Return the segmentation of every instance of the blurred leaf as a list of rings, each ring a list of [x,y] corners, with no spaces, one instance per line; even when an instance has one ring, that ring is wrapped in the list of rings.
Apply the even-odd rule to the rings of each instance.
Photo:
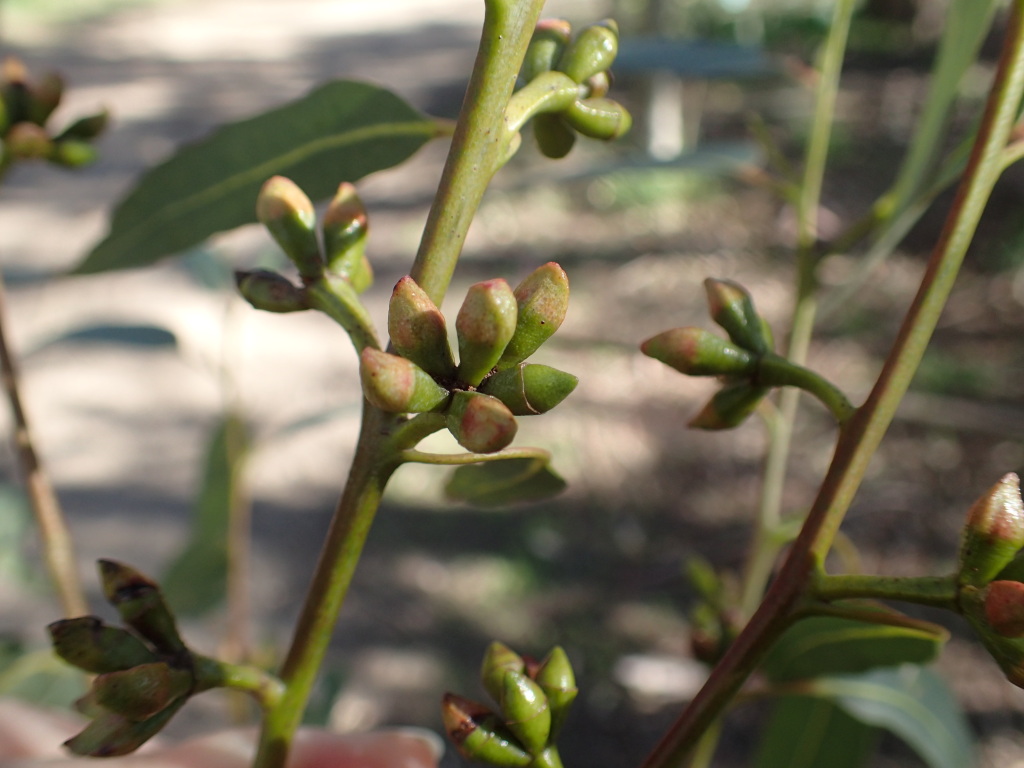
[[[172,610],[179,615],[194,615],[203,613],[221,603],[225,595],[229,565],[229,532],[232,515],[238,502],[241,469],[250,442],[246,427],[239,417],[229,414],[215,429],[206,455],[203,481],[196,507],[189,541],[179,556],[171,565],[161,581],[161,587]]]
[[[22,492],[13,486],[2,484],[0,488],[0,580],[7,584],[15,587],[27,585],[31,580],[33,572],[32,561],[26,556],[25,545],[27,535],[32,525],[32,518],[28,504]],[[2,656],[0,656],[0,666],[2,666]]]
[[[878,740],[879,733],[877,729],[849,715],[830,701],[805,697],[783,696],[773,706],[772,715],[761,740],[754,768],[861,768],[865,766]]]
[[[212,234],[255,221],[255,202],[262,183],[275,173],[290,177],[314,200],[331,196],[341,180],[353,182],[370,173],[399,164],[439,133],[437,122],[422,115],[391,92],[363,83],[337,80],[320,87],[302,99],[249,119],[225,126],[205,140],[186,146],[170,159],[146,173],[113,214],[109,233],[74,271],[80,274],[143,266],[197,244]]]
[[[857,676],[818,679],[809,684],[812,694],[830,699],[853,716],[865,723],[887,729],[899,737],[917,752],[931,768],[968,768],[972,762],[972,737],[960,706],[944,682],[930,670],[914,665],[906,665],[896,668],[880,669]]]
[[[82,696],[87,690],[87,677],[83,673],[59,659],[49,648],[28,652],[16,645],[7,645],[0,654],[0,696],[13,696],[37,705],[66,707],[68,703]]]
[[[150,324],[96,324],[74,329],[46,341],[32,349],[31,354],[58,344],[112,344],[136,347],[148,347],[177,346],[177,338],[173,332],[165,328]]]
[[[800,621],[784,633],[769,653],[762,666],[763,672],[775,681],[801,680],[826,675],[856,673],[879,667],[887,667],[905,663],[924,663],[935,659],[948,636],[937,626],[935,632],[910,628],[867,623],[838,617],[812,617]]]
[[[452,474],[445,486],[445,493],[449,499],[481,507],[491,507],[542,500],[558,494],[566,487],[565,481],[552,470],[548,458],[537,457],[508,459],[458,467]]]

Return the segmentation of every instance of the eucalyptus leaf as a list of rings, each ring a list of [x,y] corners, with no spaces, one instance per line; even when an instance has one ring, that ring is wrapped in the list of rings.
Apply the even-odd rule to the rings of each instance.
[[[930,630],[868,623],[839,617],[811,617],[798,622],[784,633],[775,644],[762,665],[763,672],[775,681],[802,680],[827,675],[856,673],[879,667],[889,667],[905,663],[925,664],[937,656],[948,635],[940,627]]]
[[[884,728],[896,735],[914,749],[931,768],[968,768],[972,763],[972,737],[963,713],[948,686],[931,670],[915,665],[904,665],[900,667],[875,670],[861,675],[818,679],[810,683],[809,689],[815,695],[827,698],[864,723]]]
[[[75,328],[52,338],[32,349],[32,354],[48,347],[60,344],[110,344],[133,347],[175,347],[178,339],[173,332],[164,327],[151,324],[136,324],[102,323]]]
[[[772,716],[764,731],[754,766],[758,768],[859,768],[865,766],[877,743],[879,735],[878,729],[853,717],[829,700],[795,696],[783,696],[773,705]]]
[[[232,516],[239,502],[241,469],[249,446],[249,437],[243,421],[235,415],[229,415],[214,428],[205,460],[203,481],[196,506],[188,543],[161,579],[161,588],[172,610],[179,615],[198,615],[223,602],[226,591],[229,562],[229,534]]]
[[[331,196],[341,181],[355,181],[371,173],[397,165],[415,153],[426,141],[439,135],[439,123],[424,116],[393,93],[371,85],[349,81],[334,81],[283,107],[222,127],[207,139],[184,147],[167,161],[147,172],[114,212],[108,234],[73,271],[80,274],[144,266],[198,244],[214,233],[256,221],[255,200],[265,179],[278,174],[292,178],[313,200]]]
[[[566,487],[565,481],[551,469],[548,459],[543,457],[506,459],[458,467],[452,474],[445,486],[445,493],[449,499],[481,507],[493,507],[511,504],[538,501],[557,495]]]

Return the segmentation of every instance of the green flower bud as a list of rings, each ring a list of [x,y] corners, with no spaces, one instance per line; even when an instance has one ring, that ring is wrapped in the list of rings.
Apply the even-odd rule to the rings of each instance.
[[[256,309],[278,313],[287,313],[309,309],[304,291],[282,275],[266,270],[253,270],[251,271],[236,271],[235,276],[236,284],[242,297]]]
[[[360,374],[365,397],[374,406],[389,413],[415,413],[437,410],[448,400],[449,392],[435,381],[428,373],[408,359],[366,346],[360,354]]]
[[[517,768],[531,764],[531,757],[516,740],[513,734],[502,725],[498,717],[485,706],[451,693],[446,693],[442,701],[442,717],[447,734],[460,753],[468,759],[500,767]]]
[[[958,578],[961,585],[983,586],[991,581],[1010,563],[1024,544],[1024,503],[1021,498],[1019,479],[1015,473],[1008,473],[973,504],[968,513],[959,554],[960,567]]]
[[[49,158],[53,151],[53,145],[44,128],[30,122],[22,121],[12,126],[5,139],[5,147],[8,153],[15,158],[28,160]]]
[[[291,180],[281,176],[275,176],[264,182],[257,199],[256,208],[257,218],[267,229],[287,256],[297,267],[302,278],[307,282],[323,276],[324,266],[315,232],[316,216],[313,204],[305,193]]]
[[[349,279],[357,293],[363,293],[372,283],[373,277],[372,268],[365,254],[368,225],[366,210],[353,185],[343,181],[325,212],[322,223],[325,255],[328,269]]]
[[[582,83],[597,73],[605,71],[611,66],[618,52],[618,26],[612,19],[607,19],[602,22],[585,27],[565,50],[556,68],[578,83]]]
[[[550,745],[540,753],[534,757],[533,761],[530,765],[530,768],[563,768],[563,764],[557,749],[554,745]]]
[[[175,657],[189,653],[178,632],[174,618],[164,601],[157,584],[147,577],[129,566],[110,560],[99,560],[102,585],[106,598],[118,611],[125,623],[151,644],[158,652]]]
[[[501,450],[511,443],[517,431],[517,424],[511,411],[498,399],[482,393],[462,391],[455,391],[446,418],[447,428],[460,444],[469,451],[475,453],[493,453]]]
[[[720,430],[732,428],[740,424],[754,411],[761,400],[768,393],[769,388],[756,386],[744,381],[731,383],[718,391],[697,415],[690,420],[688,427],[709,430]]]
[[[70,168],[78,168],[93,163],[99,155],[98,151],[93,145],[83,141],[71,140],[63,140],[52,143],[51,153],[48,159],[55,164]]]
[[[545,365],[522,363],[513,368],[501,370],[485,379],[478,391],[494,396],[500,400],[517,416],[535,415],[546,412],[556,406],[574,390],[578,383],[577,377]]]
[[[495,701],[500,703],[504,684],[504,676],[507,671],[525,673],[526,665],[524,659],[507,646],[495,640],[488,646],[482,662],[480,676],[483,686]]]
[[[193,682],[192,675],[186,670],[174,668],[163,662],[154,662],[136,666],[128,669],[101,675],[93,681],[92,692],[96,704],[134,721],[146,720],[166,708],[175,700],[189,693]]]
[[[728,333],[731,340],[739,346],[756,354],[762,354],[771,350],[771,337],[766,331],[766,326],[756,311],[749,293],[740,285],[732,281],[709,278],[704,281],[711,318]]]
[[[517,300],[512,290],[503,279],[494,279],[474,284],[469,288],[456,320],[456,327],[460,358],[457,374],[459,380],[471,386],[477,386],[498,362],[517,329]]]
[[[560,114],[542,113],[535,116],[532,121],[533,133],[539,149],[544,156],[553,159],[560,159],[568,155],[576,142],[576,133],[564,120]]]
[[[748,352],[703,329],[695,327],[686,327],[666,331],[651,338],[642,343],[641,352],[685,374],[697,376],[706,375],[751,375],[757,367],[757,359]]]
[[[181,697],[169,706],[148,719],[138,722],[111,711],[106,711],[90,722],[82,732],[63,743],[72,753],[80,756],[101,757],[110,757],[128,754],[134,751],[159,732],[169,721],[185,701],[186,697]]]
[[[988,624],[999,635],[1010,638],[1024,638],[1024,582],[997,580],[989,583],[986,589],[984,603],[984,612]]]
[[[506,724],[519,741],[532,756],[541,752],[547,744],[551,731],[551,710],[544,692],[538,684],[526,675],[512,670],[507,670],[503,679],[501,710]]]
[[[557,737],[573,702],[578,695],[578,691],[572,666],[565,651],[559,646],[555,646],[544,659],[533,677],[544,693],[549,703],[551,714],[551,740]]]
[[[43,76],[41,80],[29,88],[28,119],[38,125],[43,126],[60,103],[64,90],[64,80],[59,74],[52,72]]]
[[[533,80],[539,75],[552,70],[558,61],[570,40],[571,32],[571,26],[569,22],[561,19],[544,19],[537,24],[526,53],[521,71],[521,79],[527,83]]]
[[[109,111],[105,109],[98,113],[77,119],[54,138],[58,142],[69,140],[91,141],[101,134],[105,129],[109,121]]]
[[[454,378],[456,369],[449,343],[445,318],[435,304],[410,276],[405,276],[395,285],[389,306],[388,323],[388,332],[393,346],[400,355],[412,361],[432,375],[445,381]]]
[[[986,604],[991,585],[980,587],[968,585],[959,587],[958,604],[963,614],[988,652],[1000,667],[1009,682],[1024,689],[1024,639],[1004,636],[997,631],[988,616],[989,610]],[[995,615],[997,625],[1001,625],[1004,618],[1008,617]]]
[[[632,126],[632,118],[628,111],[619,103],[611,99],[602,97],[575,100],[562,115],[567,124],[580,133],[592,138],[608,141],[615,140],[626,134]]]
[[[533,354],[561,326],[567,311],[569,299],[569,287],[567,275],[557,263],[550,262],[536,269],[517,286],[514,292],[517,310],[515,330],[497,363],[498,370],[513,367]]]
[[[157,657],[137,636],[122,628],[107,626],[98,617],[87,616],[53,622],[48,627],[55,654],[73,666],[89,673],[100,674],[118,671],[155,661]]]

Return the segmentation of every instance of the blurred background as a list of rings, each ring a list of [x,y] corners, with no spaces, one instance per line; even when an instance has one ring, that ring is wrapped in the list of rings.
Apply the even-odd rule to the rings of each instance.
[[[445,689],[477,697],[478,660],[492,638],[539,657],[558,642],[574,661],[582,692],[562,742],[569,761],[599,768],[637,763],[706,674],[690,653],[688,625],[695,594],[684,573],[687,559],[698,554],[725,570],[743,567],[766,438],[756,420],[727,433],[691,433],[684,424],[715,389],[712,382],[687,379],[638,354],[638,342],[668,327],[708,326],[701,283],[708,275],[740,281],[782,337],[792,308],[792,212],[758,180],[764,154],[747,127],[754,113],[794,164],[800,160],[812,98],[802,75],[827,31],[832,3],[820,0],[551,0],[545,13],[581,25],[613,15],[624,38],[612,93],[635,113],[635,131],[613,146],[581,141],[565,161],[547,161],[528,141],[488,194],[444,310],[453,317],[467,284],[500,275],[514,284],[546,260],[561,262],[574,286],[569,318],[538,358],[581,377],[574,396],[541,420],[521,420],[519,443],[548,447],[570,488],[553,502],[500,510],[475,510],[443,499],[444,470],[411,466],[396,474],[343,613],[310,718],[345,728],[412,722],[440,730],[438,700]],[[360,401],[355,357],[345,336],[320,315],[261,315],[232,295],[231,269],[281,263],[269,238],[258,227],[246,227],[152,268],[82,277],[63,277],[105,232],[108,213],[141,172],[220,125],[295,99],[329,78],[361,79],[387,86],[430,115],[455,117],[474,54],[483,5],[476,0],[2,0],[0,42],[36,75],[56,69],[69,81],[62,115],[111,110],[98,162],[71,175],[44,165],[16,167],[0,194],[0,263],[9,286],[9,327],[39,445],[77,537],[80,571],[102,616],[93,564],[99,556],[123,560],[159,577],[186,547],[207,446],[228,405],[241,411],[254,439],[245,475],[253,529],[251,616],[242,633],[267,660],[282,652],[351,455]],[[962,519],[971,501],[1006,472],[1024,470],[1024,176],[1013,168],[1000,183],[934,344],[843,528],[867,572],[925,576],[952,571]],[[824,237],[860,218],[892,181],[924,93],[945,4],[936,0],[868,0],[857,15],[844,74],[821,216]],[[915,287],[949,201],[941,197],[892,256],[872,272],[853,300],[834,299],[858,266],[857,254],[831,256],[824,268],[825,308],[809,361],[859,401],[867,393]],[[0,543],[0,691],[39,690],[44,628],[60,611],[48,595],[10,446],[3,441]],[[382,328],[391,286],[409,267],[447,147],[435,141],[403,166],[359,183],[372,225],[369,252],[378,280],[366,300]],[[950,626],[954,637],[939,663],[981,735],[981,765],[1024,765],[1024,700],[955,620],[911,610]],[[786,512],[798,515],[809,504],[830,455],[834,428],[815,403],[801,412],[785,496]],[[748,762],[760,709],[751,705],[730,716],[722,765]],[[215,693],[186,706],[171,728],[181,735],[229,721],[232,709]],[[228,630],[222,609],[198,611],[184,625],[193,646],[213,654]],[[991,75],[994,39],[968,81],[959,107],[963,127],[975,116]],[[905,747],[886,740],[876,766],[918,765]]]

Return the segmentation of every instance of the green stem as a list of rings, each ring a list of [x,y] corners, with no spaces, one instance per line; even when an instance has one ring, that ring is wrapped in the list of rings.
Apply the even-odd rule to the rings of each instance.
[[[1003,156],[1024,88],[1024,0],[1014,0],[1002,54],[976,143],[946,223],[918,291],[873,390],[852,420],[842,429],[833,459],[797,540],[757,611],[721,660],[706,683],[645,762],[646,768],[659,768],[681,762],[761,660],[783,629],[819,570],[873,456],[920,361],[950,291],[985,204],[1001,168]]]
[[[841,426],[852,417],[856,410],[843,393],[833,384],[812,370],[795,364],[783,357],[769,353],[759,361],[757,372],[754,378],[755,383],[767,386],[791,386],[810,393],[826,406]]]
[[[816,287],[818,211],[839,86],[840,73],[854,6],[853,0],[843,0],[836,5],[829,35],[822,56],[814,111],[797,206],[797,286],[787,358],[794,364],[802,365],[806,362],[817,311]],[[743,582],[741,609],[743,617],[751,616],[762,596],[778,551],[769,538],[781,520],[783,491],[800,394],[797,389],[784,389],[779,396],[779,420],[770,437],[755,535]]]
[[[361,352],[366,347],[381,349],[373,322],[358,295],[347,280],[340,277],[328,276],[314,281],[307,285],[305,290],[309,306],[322,312],[339,324],[349,336],[357,352]]]
[[[192,660],[196,676],[196,693],[215,688],[227,688],[248,693],[266,710],[275,706],[279,703],[285,690],[283,682],[276,677],[255,667],[224,662],[197,654],[192,654]]]
[[[957,583],[955,577],[900,577],[854,574],[833,575],[821,573],[809,590],[809,597],[826,602],[859,598],[900,601],[957,611]]]
[[[411,275],[437,306],[441,306],[470,226],[488,184],[506,157],[507,137],[505,112],[522,62],[543,6],[543,0],[485,0],[485,14],[481,43],[463,105],[463,113],[456,129],[436,197],[431,208]]]
[[[452,454],[442,454],[425,452],[414,449],[408,449],[401,452],[400,457],[403,463],[417,463],[447,466],[453,466],[525,458],[531,459],[538,458],[547,460],[551,457],[548,451],[537,448],[524,447],[506,449],[499,452],[486,454],[478,453]]]
[[[580,95],[580,86],[562,72],[552,71],[541,74],[514,94],[509,101],[506,111],[506,129],[507,140],[511,140],[511,136],[522,129],[529,120],[538,114],[549,112],[561,112],[568,108]]]
[[[282,768],[317,674],[325,654],[338,616],[379,504],[385,484],[397,465],[396,461],[382,461],[378,446],[382,436],[387,434],[391,417],[364,403],[362,428],[347,482],[328,531],[300,616],[294,630],[292,644],[279,674],[286,688],[279,700],[266,711],[254,768]]]

